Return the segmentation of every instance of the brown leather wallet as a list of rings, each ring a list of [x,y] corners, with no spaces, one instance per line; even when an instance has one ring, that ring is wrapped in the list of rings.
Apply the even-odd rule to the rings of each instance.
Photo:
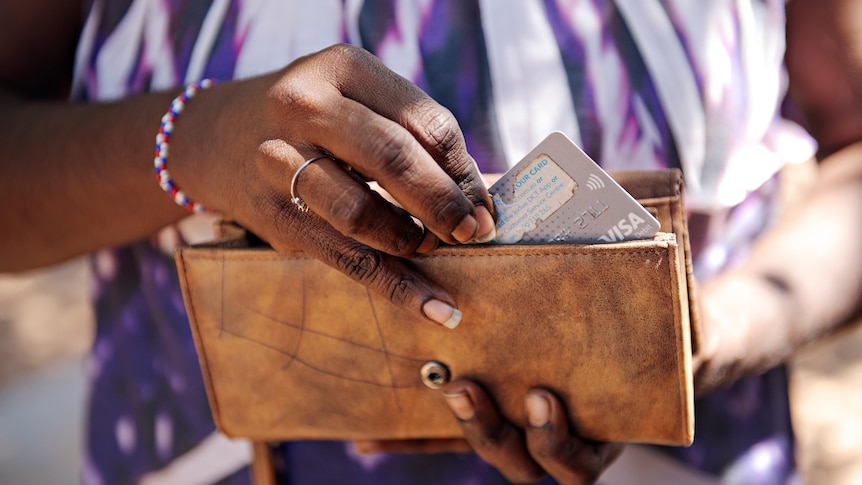
[[[544,386],[560,396],[578,433],[592,440],[688,445],[693,439],[692,349],[698,346],[695,307],[689,304],[692,283],[680,172],[670,170],[654,172],[618,172],[611,175],[660,219],[663,232],[648,240],[595,244],[475,245],[440,248],[430,255],[413,258],[410,263],[449,290],[463,313],[462,324],[453,331],[412,316],[335,270],[297,251],[284,253],[251,244],[243,231],[235,231],[231,239],[213,244],[180,248],[176,254],[184,296],[214,418],[219,429],[229,436],[249,438],[256,441],[307,439],[396,439],[459,437],[460,429],[437,387],[448,379],[467,377],[477,380],[491,393],[504,416],[516,423],[524,423],[523,395],[532,386]]]

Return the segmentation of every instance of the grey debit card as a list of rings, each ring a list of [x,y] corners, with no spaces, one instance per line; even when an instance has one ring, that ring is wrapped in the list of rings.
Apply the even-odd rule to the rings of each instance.
[[[555,131],[490,187],[498,219],[496,243],[536,242],[608,242],[648,238],[654,235],[660,228],[659,222],[651,214],[566,136]]]

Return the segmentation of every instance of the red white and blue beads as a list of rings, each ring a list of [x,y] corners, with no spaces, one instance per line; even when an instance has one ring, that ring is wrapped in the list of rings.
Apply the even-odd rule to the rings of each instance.
[[[181,94],[172,101],[169,109],[162,118],[155,142],[155,150],[154,167],[157,181],[162,189],[179,205],[195,213],[212,212],[202,205],[191,200],[171,179],[166,165],[169,152],[169,143],[176,118],[181,114],[186,103],[200,90],[211,87],[215,82],[211,79],[205,79],[195,83],[188,85]]]

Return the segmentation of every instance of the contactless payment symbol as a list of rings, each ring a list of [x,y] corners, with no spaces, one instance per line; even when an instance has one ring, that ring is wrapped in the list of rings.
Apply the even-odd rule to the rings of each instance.
[[[588,189],[592,191],[604,188],[605,185],[601,178],[594,174],[590,174],[587,181],[586,185]]]

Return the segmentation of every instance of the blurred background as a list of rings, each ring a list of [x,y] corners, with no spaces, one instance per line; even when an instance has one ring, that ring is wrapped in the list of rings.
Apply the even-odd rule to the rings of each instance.
[[[17,275],[0,275],[0,484],[63,484],[79,482],[78,471],[81,454],[83,408],[86,400],[84,380],[85,356],[93,336],[93,315],[87,299],[89,293],[88,262],[80,258],[54,268]],[[806,484],[862,484],[862,326],[857,326],[801,353],[791,365],[791,399],[794,423],[798,439],[798,458]],[[803,192],[813,168],[800,166],[785,177],[790,200]]]
[[[83,408],[85,400],[84,357],[90,346],[94,329],[92,310],[89,305],[88,261],[80,259],[50,269],[12,276],[0,274],[0,484],[79,484],[78,471],[81,454]]]

